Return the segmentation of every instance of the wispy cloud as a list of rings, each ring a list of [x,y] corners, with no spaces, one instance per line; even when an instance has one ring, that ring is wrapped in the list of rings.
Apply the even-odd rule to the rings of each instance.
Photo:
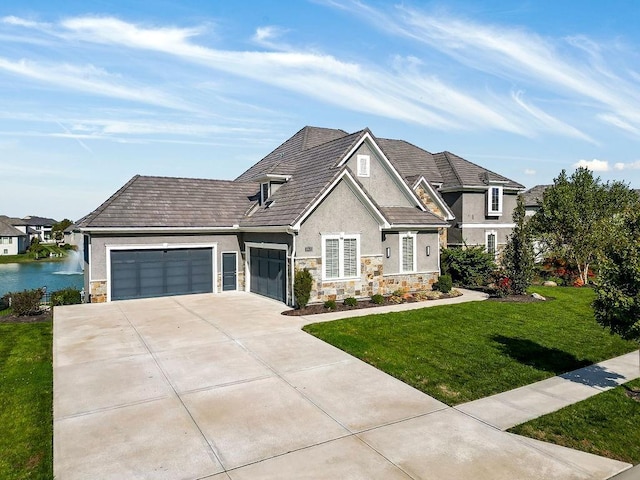
[[[277,50],[289,50],[292,48],[288,44],[277,41],[289,30],[274,26],[263,26],[257,28],[255,33],[252,38],[255,43],[261,46]]]

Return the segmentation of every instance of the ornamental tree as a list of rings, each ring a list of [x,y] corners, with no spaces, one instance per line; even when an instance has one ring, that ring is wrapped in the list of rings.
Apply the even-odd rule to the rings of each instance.
[[[551,186],[546,189],[538,212],[533,216],[531,225],[535,234],[549,250],[577,265],[579,276],[583,283],[587,285],[589,268],[596,264],[602,258],[606,247],[616,241],[611,228],[611,221],[621,212],[633,206],[638,207],[638,195],[625,184],[619,181],[603,183],[599,177],[594,178],[593,173],[585,168],[578,168],[569,178],[564,169]]]
[[[514,210],[513,219],[515,226],[502,253],[502,258],[501,263],[504,269],[505,274],[509,280],[509,288],[512,294],[521,295],[526,293],[526,289],[531,285],[534,274],[534,258],[535,258],[529,225],[527,224],[525,216],[526,212],[523,198],[518,196],[517,206]]]

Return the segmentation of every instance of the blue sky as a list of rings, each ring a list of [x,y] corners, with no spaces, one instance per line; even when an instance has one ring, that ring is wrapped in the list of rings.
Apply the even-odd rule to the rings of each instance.
[[[640,3],[636,1],[587,2],[581,1],[350,1],[127,1],[91,0],[59,2],[28,0],[0,4],[0,214],[15,216],[36,215],[76,219],[93,210],[135,174],[233,179],[305,125],[339,128],[350,132],[369,127],[376,136],[404,139],[432,152],[448,150],[529,186],[552,182],[562,168],[572,172],[578,164],[590,167],[604,180],[618,179],[640,189],[640,32]]]

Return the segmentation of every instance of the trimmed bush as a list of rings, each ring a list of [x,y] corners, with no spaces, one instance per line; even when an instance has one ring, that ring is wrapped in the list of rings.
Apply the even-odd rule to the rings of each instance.
[[[439,291],[443,293],[448,293],[451,291],[452,287],[452,277],[449,275],[440,275],[438,282],[433,286]]]
[[[353,307],[357,306],[357,299],[353,297],[348,297],[344,299],[343,302],[345,306]]]
[[[453,248],[446,248],[442,250],[441,259],[441,266],[443,273],[450,275],[454,284],[462,286],[476,286],[485,285],[490,275],[496,268],[495,260],[493,255],[486,252],[482,246],[474,246],[476,247]]]
[[[384,303],[385,299],[383,295],[379,294],[375,294],[371,296],[371,302],[377,305],[381,305]]]
[[[33,315],[40,312],[40,302],[43,296],[43,291],[40,289],[35,289],[33,290],[26,290],[22,292],[12,293],[10,294],[11,302],[11,307],[15,315],[22,316]]]
[[[81,304],[81,291],[77,289],[71,287],[52,292],[51,297],[51,305],[54,306],[66,305]]]
[[[328,300],[324,302],[324,307],[330,310],[335,310],[337,307],[336,301],[334,300]]]
[[[296,308],[305,308],[309,301],[313,282],[313,277],[306,267],[305,269],[296,271],[294,281],[294,295],[296,304]]]

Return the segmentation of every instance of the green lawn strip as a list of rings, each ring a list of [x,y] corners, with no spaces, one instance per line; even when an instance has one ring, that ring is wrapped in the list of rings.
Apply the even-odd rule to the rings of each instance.
[[[52,322],[27,324],[0,324],[0,432],[0,478],[8,480],[19,479],[53,479],[52,466],[52,380]]]
[[[640,463],[640,402],[634,400],[628,396],[624,387],[618,387],[580,402],[512,428],[510,432],[622,461],[634,464]],[[626,387],[640,390],[640,379],[627,383]]]
[[[410,311],[376,315],[308,325],[306,331],[371,364],[410,385],[450,405],[455,405],[519,387],[638,349],[637,344],[609,334],[595,322],[590,304],[594,297],[592,289],[536,287],[534,291],[555,299],[545,302],[523,303],[473,302],[454,305],[446,305]]]

